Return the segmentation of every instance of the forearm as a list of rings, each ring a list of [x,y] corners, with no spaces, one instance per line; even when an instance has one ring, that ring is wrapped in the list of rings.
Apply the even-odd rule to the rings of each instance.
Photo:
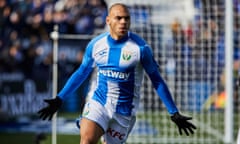
[[[87,68],[83,66],[82,66],[77,70],[75,71],[67,81],[63,88],[61,90],[58,94],[59,97],[63,100],[67,99],[67,97],[75,91],[76,91],[77,88],[82,84],[84,80],[88,77],[92,70],[92,68]]]
[[[156,90],[158,95],[165,105],[168,111],[171,115],[177,112],[178,112],[178,110],[174,102],[170,92],[166,84],[158,72],[153,72],[153,73],[149,75],[152,82]]]
[[[157,92],[159,96],[165,105],[168,111],[171,115],[177,112],[178,112],[178,110],[169,91],[166,85],[167,84],[162,84],[164,83],[160,84],[157,88]]]

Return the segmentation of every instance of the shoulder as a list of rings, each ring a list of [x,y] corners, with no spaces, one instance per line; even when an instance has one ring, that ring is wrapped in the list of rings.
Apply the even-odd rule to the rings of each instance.
[[[105,38],[108,34],[109,36],[109,34],[110,33],[106,32],[104,33],[103,33],[97,36],[90,41],[88,45],[91,46]]]
[[[137,44],[140,46],[144,46],[147,45],[146,41],[140,36],[137,34],[133,32],[130,32],[129,35],[131,39],[132,40]]]
[[[143,56],[147,54],[145,53],[151,53],[151,47],[150,46],[142,37],[135,33],[131,32],[130,32],[129,36],[130,34],[130,39],[136,43],[140,49],[142,57]]]

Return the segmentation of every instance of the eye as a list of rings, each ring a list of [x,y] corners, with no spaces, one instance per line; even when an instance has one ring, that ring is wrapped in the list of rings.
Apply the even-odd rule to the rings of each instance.
[[[116,18],[117,20],[121,20],[123,18],[121,16],[117,16]]]
[[[126,21],[129,21],[130,20],[130,16],[125,16],[127,17],[124,17]]]
[[[130,20],[130,16],[116,16],[116,18],[119,22],[121,19],[125,19],[123,20],[128,21]]]

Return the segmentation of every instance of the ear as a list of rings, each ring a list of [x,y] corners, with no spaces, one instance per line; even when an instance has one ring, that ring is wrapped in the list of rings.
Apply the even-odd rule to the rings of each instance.
[[[109,25],[110,23],[110,19],[108,15],[106,18],[106,24]]]

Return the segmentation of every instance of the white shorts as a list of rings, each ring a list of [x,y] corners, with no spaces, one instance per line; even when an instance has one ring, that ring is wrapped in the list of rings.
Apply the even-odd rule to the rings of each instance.
[[[136,119],[136,117],[134,116],[124,116],[116,113],[112,113],[111,110],[108,109],[96,101],[91,99],[86,103],[81,117],[83,117],[93,121],[100,125],[105,132],[104,136],[103,134],[104,140],[107,144],[124,144],[126,141],[128,137],[128,136],[132,129],[135,123]]]

